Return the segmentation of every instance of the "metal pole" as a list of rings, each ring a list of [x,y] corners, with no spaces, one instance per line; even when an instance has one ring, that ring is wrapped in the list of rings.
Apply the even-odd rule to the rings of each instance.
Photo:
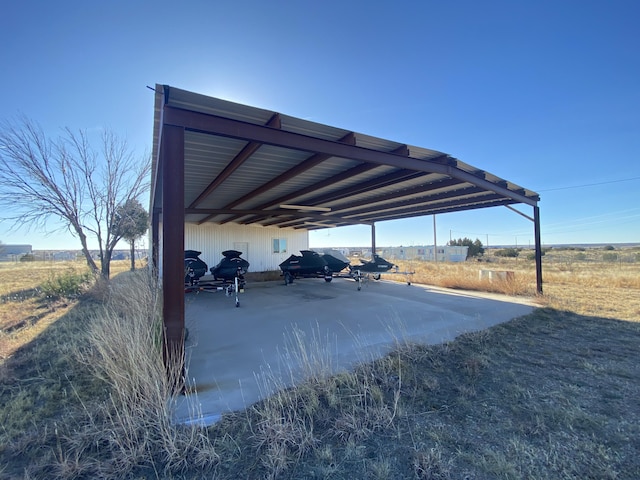
[[[434,260],[437,264],[437,248],[436,229],[436,216],[434,213],[433,218],[433,225],[434,245]]]
[[[376,251],[376,242],[375,227],[375,223],[372,223],[371,228],[371,232],[372,238],[371,236],[372,246],[372,261],[375,257]]]
[[[185,305],[184,300],[184,150],[184,128],[175,126],[164,125],[161,138],[162,172],[162,270],[164,338],[164,359],[168,372],[175,372],[174,368],[184,368]],[[182,379],[171,378],[172,381],[181,382]],[[183,385],[174,385],[181,390]]]
[[[536,275],[537,291],[538,294],[543,295],[542,265],[541,237],[540,230],[540,215],[538,206],[534,206],[534,224],[535,246]]]

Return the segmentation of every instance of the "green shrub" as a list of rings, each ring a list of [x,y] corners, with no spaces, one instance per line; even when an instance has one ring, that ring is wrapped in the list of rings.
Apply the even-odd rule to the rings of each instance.
[[[500,250],[499,250],[495,252],[495,255],[501,257],[507,257],[514,258],[519,256],[520,250],[515,248],[508,248]]]
[[[604,253],[603,256],[603,261],[606,262],[614,262],[618,261],[618,255],[615,253]]]
[[[531,261],[535,260],[535,251],[534,251],[532,252],[531,252],[526,255],[526,259]],[[546,252],[543,248],[541,251],[541,257],[545,256]]]
[[[90,272],[81,273],[71,272],[67,272],[60,275],[52,275],[39,286],[41,291],[47,298],[73,297],[82,293],[86,286],[90,283],[92,276]]]

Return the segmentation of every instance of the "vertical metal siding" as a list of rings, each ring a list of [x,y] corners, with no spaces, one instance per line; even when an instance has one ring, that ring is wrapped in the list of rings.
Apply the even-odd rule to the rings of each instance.
[[[299,254],[300,250],[309,249],[308,234],[307,230],[300,230],[247,226],[228,224],[223,225],[207,224],[201,225],[185,224],[185,249],[196,250],[202,252],[200,258],[207,263],[209,268],[215,266],[222,258],[221,252],[227,250],[234,249],[234,243],[247,242],[250,250],[242,255],[250,264],[249,271],[256,272],[274,270],[279,270],[279,264],[292,254]],[[287,239],[287,252],[276,254],[272,252],[273,239]]]

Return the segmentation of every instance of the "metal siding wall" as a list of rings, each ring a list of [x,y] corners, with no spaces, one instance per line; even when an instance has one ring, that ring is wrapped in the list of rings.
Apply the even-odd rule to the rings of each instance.
[[[234,249],[234,243],[241,242],[247,242],[250,250],[241,256],[250,262],[249,272],[256,272],[274,270],[279,270],[279,264],[292,254],[299,255],[300,250],[308,250],[308,231],[300,230],[244,226],[232,224],[222,225],[205,225],[185,224],[185,249],[201,251],[200,258],[207,263],[209,269],[217,264],[222,258],[221,252],[227,250]],[[286,239],[287,243],[287,253],[272,254],[273,238]]]

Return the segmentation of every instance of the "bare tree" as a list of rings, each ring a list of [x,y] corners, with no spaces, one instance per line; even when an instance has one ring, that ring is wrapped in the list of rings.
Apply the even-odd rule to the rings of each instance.
[[[79,240],[88,265],[94,272],[100,272],[105,278],[109,277],[112,252],[121,236],[115,229],[117,208],[131,199],[137,199],[149,189],[150,158],[135,162],[133,155],[126,142],[107,130],[103,133],[100,150],[96,151],[90,143],[86,132],[64,129],[62,135],[54,139],[47,137],[39,126],[25,117],[16,122],[4,124],[0,130],[0,218],[13,222],[14,227],[38,228],[47,231],[58,229],[66,229]],[[101,263],[99,269],[90,252],[87,241],[91,236],[97,241]]]

